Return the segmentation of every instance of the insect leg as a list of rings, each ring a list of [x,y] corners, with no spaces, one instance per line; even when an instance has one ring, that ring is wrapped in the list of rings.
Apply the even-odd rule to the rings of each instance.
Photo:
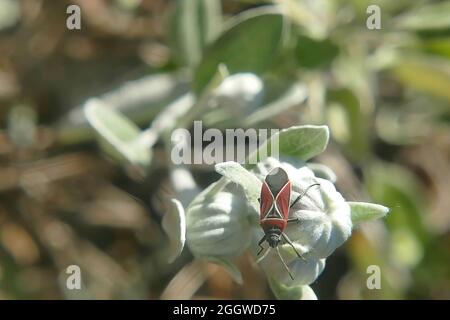
[[[257,254],[258,257],[263,250],[265,248],[263,247],[262,244],[266,239],[266,235],[265,234],[259,242],[258,243],[258,247],[259,245],[260,249]]]
[[[288,223],[298,222],[297,223],[299,222],[299,218],[291,218],[287,220],[287,224]]]
[[[290,208],[294,205],[300,200],[301,200],[302,197],[306,195],[310,188],[314,186],[320,186],[320,184],[319,183],[315,183],[309,186],[308,187],[305,191],[296,198],[290,206]]]
[[[257,264],[261,262],[268,254],[270,251],[271,247],[268,247],[266,251],[261,257],[256,260],[256,262]]]
[[[289,269],[289,268],[282,257],[279,250],[279,248],[277,245],[276,250],[280,259],[288,273],[292,280],[294,280],[294,278]]]
[[[282,233],[282,236],[285,241],[293,248],[298,257],[305,261],[306,261],[306,260],[298,251],[295,247],[292,242],[287,236],[285,233]]]

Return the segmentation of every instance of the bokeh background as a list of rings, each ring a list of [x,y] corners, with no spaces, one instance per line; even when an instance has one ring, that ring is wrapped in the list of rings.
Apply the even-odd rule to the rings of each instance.
[[[267,299],[274,298],[263,275],[246,253],[236,261],[244,276],[244,286],[237,285],[221,267],[193,259],[187,248],[173,264],[167,264],[167,238],[161,227],[161,220],[177,191],[170,179],[171,166],[163,140],[153,145],[151,162],[144,167],[105,154],[83,112],[83,103],[95,96],[121,112],[144,130],[160,112],[183,94],[198,91],[206,65],[224,63],[231,73],[252,72],[262,78],[265,93],[259,104],[236,108],[223,106],[203,119],[213,127],[224,128],[241,127],[282,128],[300,124],[328,124],[332,139],[325,153],[316,160],[329,166],[337,174],[337,187],[348,200],[370,201],[392,207],[388,217],[355,230],[349,241],[329,258],[324,272],[312,286],[320,299],[450,299],[450,3],[445,1],[287,0],[283,1],[195,0],[166,1],[162,0],[0,0],[0,299],[192,299],[200,298]],[[280,37],[279,26],[263,19],[257,25],[228,29],[239,22],[241,16],[262,6],[276,6],[285,12],[286,21]],[[193,165],[184,168],[200,189],[219,178],[211,165]],[[81,266],[83,290],[66,290],[66,267],[73,264]],[[382,290],[370,290],[366,288],[367,266],[377,264],[382,271]],[[81,30],[68,30],[66,9],[71,3],[81,7]],[[369,30],[366,25],[368,5],[377,4],[381,10],[381,30]],[[271,114],[256,121],[239,122],[267,105],[272,106]],[[289,95],[293,85],[301,85],[308,93],[307,98]]]

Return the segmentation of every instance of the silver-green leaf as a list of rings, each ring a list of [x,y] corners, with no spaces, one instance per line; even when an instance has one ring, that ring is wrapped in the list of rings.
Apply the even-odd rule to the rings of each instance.
[[[143,166],[148,166],[151,161],[151,150],[139,139],[141,131],[137,126],[121,113],[111,108],[99,99],[89,99],[84,108],[85,115],[91,125],[100,136],[100,142],[105,151],[114,157],[120,157],[131,163]]]
[[[259,75],[266,71],[280,52],[283,37],[287,25],[284,20],[285,18],[276,6],[266,6],[264,7],[248,10],[234,17],[222,34],[207,48],[201,61],[196,69],[193,85],[196,93],[202,92],[213,77],[217,69],[217,66],[222,63],[226,65],[231,74],[242,72],[251,72]]]
[[[368,221],[369,221],[381,218],[385,216],[389,213],[390,209],[384,206],[376,204],[361,202],[347,202],[350,206],[351,210],[351,217],[353,225]]]
[[[169,263],[173,262],[181,253],[184,247],[185,242],[186,238],[186,229],[185,214],[184,209],[181,203],[177,199],[172,199],[171,204],[171,209],[163,217],[162,222],[162,226],[168,237],[170,245],[169,250],[169,254],[168,259]]]
[[[249,157],[248,162],[249,164],[255,163],[255,159],[257,156],[259,161],[263,161],[261,154],[268,156],[273,156],[273,150],[278,150],[279,154],[289,156],[296,157],[302,160],[306,161],[324,151],[329,141],[329,131],[328,127],[324,125],[320,126],[312,125],[305,125],[303,126],[295,126],[285,129],[284,129],[273,135],[264,143]]]
[[[253,174],[248,171],[238,163],[231,161],[227,162],[221,163],[215,165],[215,169],[218,173],[227,178],[233,182],[240,185],[244,190],[249,201],[256,201],[259,196],[262,182]]]
[[[401,28],[411,30],[431,30],[448,29],[450,26],[450,2],[443,2],[430,4],[423,6],[416,10],[407,13],[399,18],[398,26]]]
[[[313,171],[315,176],[319,178],[322,178],[331,181],[332,183],[336,183],[337,177],[333,170],[327,166],[319,163],[309,163],[308,162],[307,167]]]
[[[266,105],[261,107],[256,111],[250,115],[245,119],[245,124],[249,126],[274,117],[279,114],[288,109],[299,105],[305,101],[308,95],[307,88],[303,85],[298,84],[294,84],[283,94],[276,100]]]
[[[221,22],[222,19],[221,4],[219,0],[178,0],[175,4],[171,28],[171,36],[175,52],[181,62],[189,66],[194,66],[201,60],[203,48],[213,41],[220,32],[222,27]]]

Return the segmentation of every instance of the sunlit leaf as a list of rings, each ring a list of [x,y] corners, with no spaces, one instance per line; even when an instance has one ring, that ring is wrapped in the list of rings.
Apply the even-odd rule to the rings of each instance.
[[[171,30],[172,40],[174,47],[174,51],[177,55],[180,61],[189,66],[195,66],[201,59],[203,48],[212,41],[213,41],[220,32],[221,28],[221,3],[217,0],[177,0],[172,19],[172,26]]]
[[[214,75],[219,64],[222,63],[226,65],[231,74],[239,72],[251,72],[260,74],[266,70],[271,64],[275,58],[281,46],[283,29],[283,15],[272,8],[261,8],[247,11],[234,18],[230,26],[206,51],[202,60],[195,73],[194,86],[197,92],[201,91]]]
[[[12,27],[20,21],[21,13],[21,11],[20,2],[12,0],[0,0],[0,31]]]
[[[296,157],[306,161],[324,151],[328,143],[329,137],[329,130],[327,126],[303,125],[305,126],[292,127],[279,131],[279,138],[280,154],[282,154]]]
[[[306,87],[302,85],[296,84],[290,87],[287,91],[274,101],[260,108],[246,118],[245,122],[248,126],[271,118],[291,108],[300,104],[305,101],[308,95]]]
[[[450,28],[450,2],[444,2],[429,4],[417,9],[412,10],[399,18],[398,26],[401,28],[416,30],[446,29]]]
[[[437,38],[433,38],[429,40],[424,41],[423,46],[423,47],[427,53],[430,53],[439,55],[444,57],[448,59],[450,59],[450,37],[439,37]]]
[[[260,195],[261,185],[261,181],[252,173],[248,171],[238,163],[230,161],[230,162],[219,163],[215,166],[215,170],[220,174],[233,182],[238,184],[242,186],[247,196],[250,201],[256,201]]]
[[[168,261],[173,262],[181,253],[184,247],[185,242],[186,238],[186,229],[185,214],[184,209],[181,203],[177,199],[172,199],[171,203],[171,207],[169,211],[163,216],[162,223],[162,227],[166,233],[169,239],[169,244],[170,242]]]
[[[321,178],[328,180],[334,183],[336,182],[337,178],[336,174],[334,173],[332,169],[325,165],[318,163],[309,163],[308,162],[307,167],[313,171],[315,176]]]
[[[359,202],[348,202],[350,206],[352,222],[354,225],[357,224],[381,218],[387,215],[390,209],[381,205],[371,203]]]
[[[276,156],[271,152],[278,151],[279,155],[283,155],[295,157],[305,161],[323,152],[328,144],[329,136],[329,130],[327,126],[303,125],[305,126],[295,126],[281,130],[266,141],[250,156],[247,162],[253,164],[257,156],[260,161],[264,160],[265,156]],[[266,154],[263,153],[265,149]]]
[[[177,194],[177,196],[180,201],[184,206],[188,206],[195,197],[200,193],[200,189],[197,185],[193,177],[191,172],[186,168],[182,166],[176,166],[171,170],[170,175],[171,181],[174,188]]]
[[[139,125],[146,125],[162,110],[169,104],[183,95],[188,91],[188,85],[186,80],[179,74],[154,74],[143,77],[136,80],[126,82],[117,88],[97,97],[111,108],[124,114],[128,118]],[[86,118],[83,105],[71,109],[58,125],[57,135],[58,143],[63,144],[73,144],[83,142],[93,138],[93,133]]]
[[[151,149],[141,142],[140,138],[140,129],[132,122],[122,114],[110,108],[99,99],[91,99],[86,104],[84,109],[86,117],[91,125],[99,135],[102,143],[106,143],[116,152],[112,156],[120,155],[124,159],[131,163],[146,166],[150,165],[151,157]],[[104,151],[108,152],[109,148]]]
[[[398,61],[397,65],[393,69],[395,76],[405,85],[432,95],[450,100],[450,64],[448,60],[440,59],[431,59],[426,57],[410,58],[406,58],[404,57]]]

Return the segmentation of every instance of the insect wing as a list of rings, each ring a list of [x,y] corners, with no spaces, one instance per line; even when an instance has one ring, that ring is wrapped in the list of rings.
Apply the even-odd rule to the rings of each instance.
[[[276,197],[276,205],[283,218],[283,219],[288,220],[289,216],[290,203],[291,191],[291,183],[289,180],[285,185],[280,191]]]
[[[274,196],[276,204],[276,210],[273,212],[276,217],[280,219],[287,220],[289,215],[289,208],[291,192],[291,183],[287,173],[284,169],[280,167],[275,167],[266,175],[265,182],[271,193]]]
[[[274,198],[271,191],[268,186],[266,182],[263,182],[261,190],[260,201],[260,219],[264,219],[271,209],[273,205],[274,201]]]

